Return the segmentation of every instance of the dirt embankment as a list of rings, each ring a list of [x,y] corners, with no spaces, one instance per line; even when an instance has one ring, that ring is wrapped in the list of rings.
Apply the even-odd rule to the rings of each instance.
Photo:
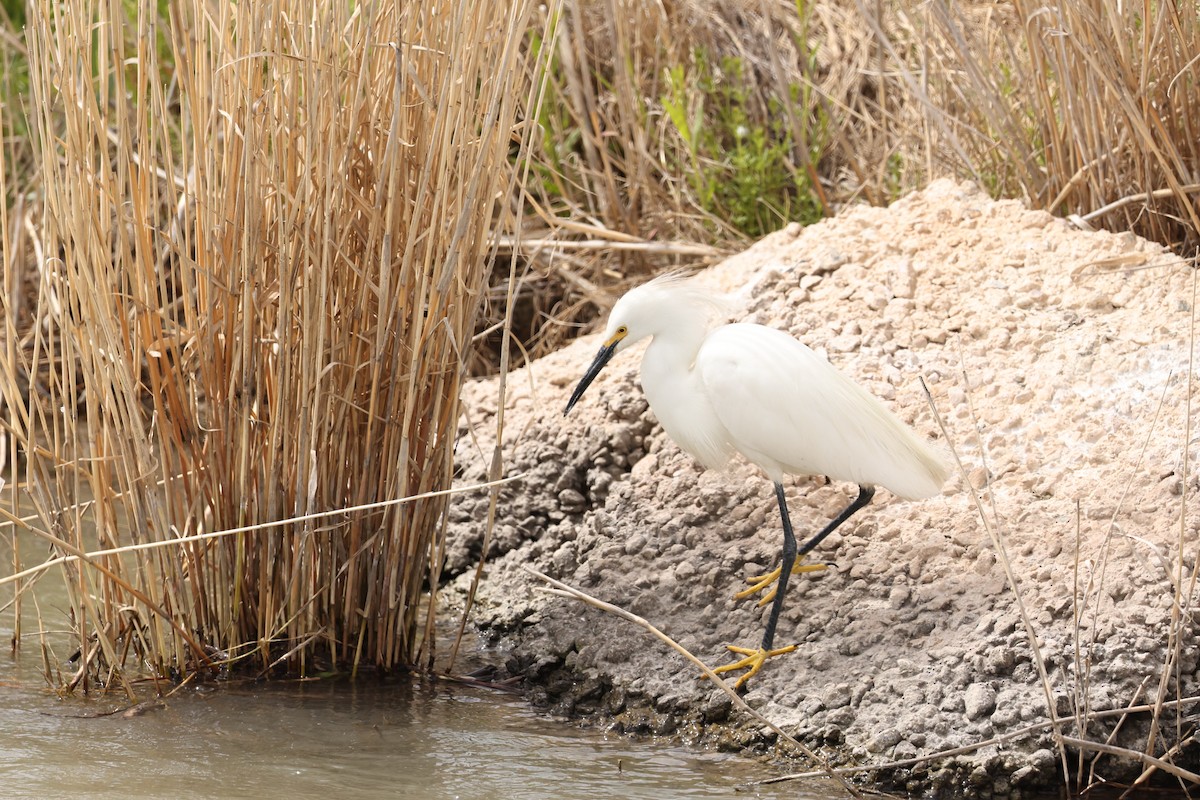
[[[879,773],[912,788],[934,786],[1002,797],[1053,778],[1060,761],[1038,660],[1044,665],[1059,728],[1067,736],[1104,742],[1121,719],[1114,743],[1143,750],[1153,714],[1103,715],[1109,709],[1189,696],[1196,682],[1197,658],[1189,595],[1196,548],[1197,478],[1185,460],[1192,274],[1176,257],[1132,235],[1085,232],[1014,202],[993,202],[973,186],[942,181],[885,209],[856,208],[807,229],[787,228],[706,273],[701,279],[736,295],[747,319],[789,330],[876,394],[926,437],[942,439],[918,380],[924,374],[963,467],[937,499],[903,503],[885,492],[813,554],[835,568],[793,580],[776,641],[800,643],[797,653],[769,661],[746,698],[762,713],[840,764],[887,764],[1018,733],[1013,739],[910,768],[885,768]],[[731,717],[727,700],[679,657],[622,620],[538,591],[524,564],[641,615],[712,665],[726,662],[725,643],[758,646],[767,610],[732,598],[745,579],[778,563],[781,533],[770,483],[751,466],[705,474],[667,439],[650,412],[637,384],[638,353],[617,357],[568,418],[561,416],[565,400],[598,345],[585,339],[510,376],[504,450],[508,474],[525,473],[524,481],[504,487],[476,621],[511,648],[510,668],[525,674],[536,695],[559,710],[610,719],[620,728],[754,747],[765,743],[759,727]],[[494,440],[497,383],[489,379],[469,386],[460,457],[463,483],[483,480]],[[854,488],[797,477],[787,488],[798,537],[819,527],[852,498]],[[452,510],[450,572],[461,573],[478,553],[487,498],[460,497]],[[1155,756],[1172,746],[1177,718],[1169,707],[1156,725]],[[1096,767],[1101,775],[1123,769],[1110,755]],[[447,598],[459,597],[465,576],[452,583]],[[1005,552],[1016,584],[1005,576]]]

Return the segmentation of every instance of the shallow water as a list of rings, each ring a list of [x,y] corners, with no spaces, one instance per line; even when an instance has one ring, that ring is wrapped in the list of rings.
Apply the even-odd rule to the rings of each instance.
[[[166,701],[165,707],[137,717],[72,718],[114,705],[80,700],[59,701],[44,692],[12,683],[13,663],[5,658],[5,681],[0,693],[0,793],[7,797],[75,796],[136,798],[285,797],[295,800],[332,797],[531,798],[807,797],[813,799],[843,796],[819,781],[798,796],[796,786],[737,791],[740,785],[771,776],[769,767],[744,758],[608,736],[535,715],[520,701],[492,691],[452,684],[285,683],[191,691]]]
[[[143,715],[128,718],[119,713],[96,716],[128,705],[124,697],[58,698],[43,679],[33,602],[26,596],[23,613],[24,645],[16,656],[7,650],[13,627],[12,608],[0,612],[0,797],[178,798],[253,797],[298,799],[331,797],[532,800],[539,798],[793,798],[825,800],[846,795],[825,781],[743,789],[777,774],[770,766],[747,758],[610,735],[541,716],[512,694],[445,681],[325,681],[222,684],[216,687],[186,687]],[[65,604],[53,570],[37,586],[45,624],[64,618]],[[73,649],[61,630],[51,635],[59,658]],[[8,573],[4,542],[0,540],[0,576]],[[12,598],[10,585],[0,588],[0,610]],[[143,684],[138,694],[151,698],[153,691]]]
[[[11,610],[0,615],[0,798],[88,797],[113,799],[248,797],[326,800],[330,798],[420,798],[424,800],[516,800],[616,798],[662,800],[673,798],[789,798],[793,800],[831,800],[848,796],[827,780],[754,786],[779,773],[772,765],[744,757],[607,734],[541,715],[513,694],[444,680],[226,682],[215,686],[185,687],[145,714],[128,718],[119,712],[129,703],[123,697],[59,698],[44,682],[33,624],[26,617],[26,645],[18,657],[7,651],[12,627]],[[153,692],[143,684],[138,694],[150,698]],[[8,599],[0,588],[0,610]]]

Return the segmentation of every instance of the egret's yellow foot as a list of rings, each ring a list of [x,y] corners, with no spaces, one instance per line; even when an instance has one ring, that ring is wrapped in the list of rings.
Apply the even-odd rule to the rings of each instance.
[[[766,659],[795,651],[798,646],[792,645],[768,651],[760,647],[755,649],[726,645],[727,649],[734,653],[745,656],[740,660],[734,663],[715,668],[713,671],[718,674],[744,669],[749,670],[735,682],[735,689],[739,689],[752,677],[760,671]]]
[[[758,601],[757,606],[761,608],[773,600],[778,589],[772,585],[780,578],[782,570],[781,565],[769,573],[749,579],[751,586],[744,590],[735,594],[735,598],[741,600],[763,591],[770,587],[770,591]],[[802,559],[798,559],[791,570],[792,574],[821,571],[826,569],[829,565],[822,563],[804,563]]]

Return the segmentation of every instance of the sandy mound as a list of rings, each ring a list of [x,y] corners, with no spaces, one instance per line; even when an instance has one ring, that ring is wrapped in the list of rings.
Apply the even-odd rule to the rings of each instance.
[[[793,580],[776,642],[799,642],[799,652],[771,661],[751,684],[750,704],[839,763],[880,764],[980,742],[1048,721],[1047,698],[1016,598],[1029,613],[1064,734],[1104,742],[1120,717],[1092,717],[1081,731],[1075,716],[1191,693],[1197,667],[1190,611],[1173,624],[1178,575],[1188,590],[1196,531],[1196,470],[1183,465],[1192,280],[1187,267],[1161,248],[1133,236],[1085,232],[1014,202],[993,202],[975,187],[942,181],[885,209],[859,207],[806,229],[790,227],[707,272],[702,279],[737,295],[748,319],[789,330],[876,394],[925,437],[941,438],[917,378],[924,375],[980,503],[956,473],[941,497],[909,504],[880,491],[874,502],[813,553],[835,568]],[[619,355],[566,420],[564,402],[598,345],[589,337],[510,376],[504,451],[508,474],[525,473],[524,481],[504,488],[476,621],[513,647],[509,664],[561,711],[611,716],[622,729],[706,737],[743,746],[762,742],[761,731],[728,717],[728,702],[679,658],[622,620],[538,591],[525,563],[646,618],[712,665],[726,663],[725,643],[758,646],[767,611],[732,597],[746,578],[776,565],[782,536],[770,483],[751,466],[705,474],[662,433],[637,386],[638,352]],[[1047,725],[1006,742],[916,768],[882,771],[893,780],[1007,790],[1053,778],[1059,755]],[[484,480],[494,438],[497,383],[488,379],[468,387],[460,459],[463,483]],[[853,497],[854,487],[797,477],[788,488],[793,522],[802,541]],[[450,574],[462,573],[478,554],[487,498],[461,497],[452,510]],[[1144,713],[1126,719],[1114,741],[1143,748],[1152,717]],[[1167,711],[1153,750],[1170,748],[1176,718]],[[1017,578],[1014,594],[988,527],[998,534]],[[1098,770],[1119,769],[1109,756]]]

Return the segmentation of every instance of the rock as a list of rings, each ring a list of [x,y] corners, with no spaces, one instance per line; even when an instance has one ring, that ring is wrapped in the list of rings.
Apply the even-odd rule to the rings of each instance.
[[[871,738],[866,745],[867,751],[873,753],[881,753],[889,750],[894,747],[900,742],[901,738],[900,734],[894,729],[889,728],[881,731]]]
[[[968,477],[952,476],[940,497],[908,502],[884,492],[809,556],[831,569],[793,576],[775,642],[800,645],[795,653],[770,660],[750,684],[750,695],[778,725],[804,730],[808,744],[831,744],[850,762],[957,746],[1046,720],[1044,692],[1003,564],[975,505],[975,494],[1000,537],[1053,676],[1058,712],[1072,714],[1074,642],[1102,645],[1090,654],[1089,690],[1094,710],[1139,696],[1144,679],[1157,679],[1171,622],[1172,594],[1150,575],[1178,546],[1180,500],[1198,492],[1195,474],[1179,472],[1179,431],[1185,429],[1192,294],[1189,268],[1162,248],[1132,239],[1150,269],[1103,270],[1129,250],[1131,238],[1080,231],[1013,201],[993,202],[974,185],[940,181],[885,208],[855,207],[804,229],[777,234],[698,276],[759,318],[783,326],[877,396],[924,438],[943,439],[920,382],[922,376]],[[662,431],[637,385],[637,353],[618,354],[565,421],[560,409],[597,348],[595,338],[582,340],[509,375],[503,450],[508,474],[525,473],[522,483],[502,488],[487,573],[473,618],[514,653],[513,662],[540,692],[556,674],[597,675],[628,698],[623,714],[672,696],[672,720],[630,716],[627,728],[651,731],[698,718],[727,746],[761,747],[764,738],[695,679],[695,669],[620,619],[538,591],[523,567],[529,563],[587,580],[589,593],[642,615],[711,664],[726,663],[725,644],[758,645],[767,612],[732,596],[750,574],[778,564],[782,531],[769,482],[755,469],[737,461],[724,472],[702,472]],[[980,797],[1002,778],[1017,786],[1055,772],[1058,755],[1033,737],[1005,742],[1005,763],[977,774],[974,755],[951,758],[904,774],[904,785],[952,774],[956,787],[978,778]],[[447,524],[447,603],[461,602],[481,546],[487,503],[479,493],[453,496]],[[495,378],[467,383],[461,432],[474,423],[472,446],[455,450],[464,485],[487,475],[498,399]],[[853,485],[798,476],[785,482],[792,521],[802,542],[850,501]],[[1187,648],[1171,687],[1200,684],[1195,655]],[[1147,729],[1125,724],[1112,743],[1142,751]],[[1112,539],[1114,522],[1139,539]]]
[[[991,685],[984,683],[972,683],[967,689],[964,695],[964,713],[967,719],[974,721],[990,714],[995,710],[996,698],[996,691]]]

